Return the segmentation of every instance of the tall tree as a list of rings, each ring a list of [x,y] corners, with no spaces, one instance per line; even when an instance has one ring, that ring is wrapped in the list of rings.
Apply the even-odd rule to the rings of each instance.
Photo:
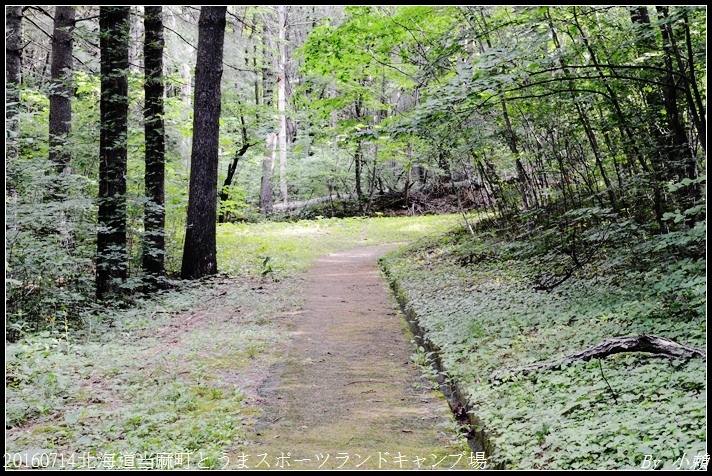
[[[286,174],[287,150],[287,128],[286,105],[287,71],[286,64],[287,60],[286,55],[286,33],[287,25],[286,8],[283,4],[277,7],[278,11],[278,30],[279,40],[278,49],[279,53],[278,66],[278,75],[277,79],[278,87],[278,107],[280,124],[279,125],[279,144],[280,166],[280,193],[282,202],[286,205],[288,201],[288,194]]]
[[[72,92],[71,77],[73,62],[73,30],[75,23],[75,9],[71,6],[56,6],[55,11],[51,58],[51,78],[52,84],[49,99],[50,103],[49,112],[49,159],[56,167],[58,172],[68,173],[71,157],[66,144],[66,139],[72,128],[71,122],[72,116],[71,100]]]
[[[14,120],[20,99],[19,88],[21,80],[22,44],[22,6],[6,6],[6,113],[7,127],[14,131],[17,131],[17,124]],[[6,157],[6,162],[17,156],[17,149],[14,141],[11,141],[7,148]]]
[[[19,101],[19,94],[18,90],[21,80],[22,38],[22,6],[6,6],[6,72],[7,94],[6,98],[7,102],[15,103]],[[14,114],[14,108],[9,108],[6,110],[7,118]]]
[[[195,78],[193,139],[186,234],[181,273],[182,279],[195,279],[217,273],[216,246],[216,230],[219,122],[221,106],[221,89],[220,85],[223,68],[222,60],[227,6],[203,6],[201,10],[199,22],[199,35]]]
[[[162,6],[146,6],[144,21],[145,32],[144,49],[145,79],[144,83],[145,97],[144,122],[146,143],[145,150],[145,191],[147,198],[144,214],[144,230],[143,269],[145,273],[145,285],[148,290],[160,287],[162,279],[165,275],[164,259],[165,251],[165,217],[164,194],[165,156],[165,129],[163,117],[164,113],[163,51],[165,43],[163,31]]]
[[[260,192],[260,214],[265,215],[271,214],[273,210],[273,198],[272,175],[274,167],[275,153],[277,144],[276,139],[276,134],[269,132],[266,142],[266,148],[267,150],[262,163],[262,174]],[[273,106],[274,83],[273,58],[271,42],[271,32],[269,31],[267,18],[263,22],[262,53],[262,84],[263,102],[267,110]]]
[[[104,299],[120,293],[120,286],[127,278],[126,202],[127,136],[128,92],[128,60],[129,17],[130,7],[109,6],[100,8],[101,93],[100,108],[101,129],[100,134],[100,148],[98,222],[96,270],[96,289],[97,299]]]

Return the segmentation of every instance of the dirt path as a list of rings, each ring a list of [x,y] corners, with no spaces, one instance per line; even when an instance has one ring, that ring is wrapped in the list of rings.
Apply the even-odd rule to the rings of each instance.
[[[453,431],[442,427],[449,419],[447,403],[409,359],[414,350],[406,324],[380,275],[376,262],[378,257],[396,245],[369,247],[338,253],[322,258],[308,274],[302,310],[289,318],[287,325],[293,334],[284,362],[270,372],[273,377],[259,390],[264,402],[264,410],[253,430],[248,467],[260,469],[402,469],[430,468],[437,463],[437,469],[451,467],[464,448],[448,446]],[[467,469],[466,456],[453,469]]]

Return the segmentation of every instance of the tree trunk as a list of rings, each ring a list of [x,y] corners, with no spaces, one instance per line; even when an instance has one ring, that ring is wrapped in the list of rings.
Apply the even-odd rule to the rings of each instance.
[[[706,108],[697,84],[697,75],[695,71],[695,66],[690,27],[687,12],[683,14],[685,36],[685,40],[687,51],[687,62],[689,66],[689,84],[691,85],[694,98],[689,98],[690,110],[693,116],[698,132],[702,149],[706,154]],[[678,56],[678,63],[682,70],[682,61]]]
[[[71,78],[73,62],[73,36],[72,32],[75,22],[75,9],[71,6],[57,6],[55,9],[53,37],[52,41],[51,76],[52,85],[49,100],[49,159],[56,167],[58,173],[70,173],[69,167],[71,156],[66,146],[66,139],[71,130],[71,122],[72,116],[71,103],[72,89]]]
[[[217,273],[216,248],[217,180],[218,172],[219,124],[221,105],[221,93],[220,84],[223,68],[222,62],[227,6],[202,6],[199,23],[199,36],[195,77],[193,140],[186,233],[181,273],[182,279],[195,279]]]
[[[355,162],[355,187],[357,196],[359,203],[359,209],[361,209],[364,198],[361,181],[362,175],[362,143],[360,140],[357,144],[354,158]]]
[[[15,119],[20,101],[19,88],[21,80],[22,38],[22,6],[6,6],[6,122],[6,128],[16,134],[18,129],[18,124]],[[18,156],[17,144],[16,140],[7,141],[6,156],[6,164]],[[13,189],[12,181],[8,181],[6,190]]]
[[[667,160],[672,166],[668,165],[670,171],[665,178],[679,180],[686,177],[692,180],[696,179],[698,175],[696,162],[687,139],[687,135],[682,112],[678,105],[678,82],[676,81],[673,63],[673,57],[677,57],[684,89],[688,98],[688,102],[693,118],[697,116],[687,77],[676,47],[675,36],[671,25],[668,21],[668,6],[656,6],[663,42],[663,57],[666,70],[664,93],[664,101],[670,136],[667,141],[668,150],[665,155]],[[701,198],[701,188],[699,184],[695,183],[685,189],[681,189],[679,193],[683,195],[686,207],[690,207],[699,202]],[[689,221],[691,226],[694,225],[694,218],[690,217]],[[705,138],[704,132],[700,135],[701,140]]]
[[[21,80],[22,38],[22,6],[7,6],[6,9],[6,93],[6,103],[19,103],[19,87]],[[16,104],[6,108],[6,118],[10,119],[16,114]]]
[[[277,136],[273,133],[269,133],[266,142],[267,151],[270,155],[266,155],[262,164],[262,176],[260,196],[260,214],[265,215],[271,214],[273,210],[273,191],[271,177],[273,171],[276,147],[277,145]]]
[[[248,141],[247,128],[244,116],[241,110],[240,116],[242,139],[243,143],[240,149],[236,151],[232,161],[228,166],[228,171],[222,187],[220,191],[220,199],[221,203],[226,202],[229,198],[229,188],[232,184],[240,158],[242,158],[251,145]],[[226,223],[229,218],[229,211],[226,210],[219,215],[219,223]]]
[[[191,96],[192,86],[191,88],[192,78],[190,66],[186,63],[181,64],[181,77],[183,81],[181,88],[181,95],[183,104],[187,107],[190,107],[191,103]]]
[[[100,134],[100,153],[96,277],[96,295],[99,300],[112,297],[120,293],[120,286],[127,278],[126,221],[126,182],[127,160],[128,68],[128,51],[129,7],[108,6],[100,8],[101,91],[100,110],[101,129]]]
[[[145,275],[145,286],[147,290],[163,287],[162,282],[165,275],[164,259],[165,253],[165,213],[164,198],[165,152],[164,101],[163,65],[164,31],[161,6],[146,6],[144,19],[145,33],[144,50],[145,80],[144,84],[145,96],[144,124],[145,128],[145,191],[147,199],[144,214],[144,230],[143,268]]]
[[[140,38],[145,34],[143,30],[141,22],[138,20],[143,13],[145,19],[145,12],[140,11],[145,7],[139,6],[131,6],[130,31],[129,58],[129,67],[131,72],[140,72],[142,64],[141,63],[143,59],[139,53]]]
[[[603,69],[591,44],[585,31],[579,21],[576,7],[572,7],[574,21],[574,25],[580,34],[581,41],[588,52],[595,70],[608,94],[608,98],[617,116],[621,134],[626,136],[635,156],[637,157],[643,170],[647,173],[652,172],[651,182],[651,186],[653,190],[653,206],[656,220],[661,231],[665,228],[663,219],[665,204],[664,202],[665,198],[661,190],[661,166],[651,159],[652,171],[645,161],[644,157],[639,148],[637,139],[630,126],[630,121],[627,115],[623,111],[618,95],[611,85]]]
[[[287,130],[286,107],[286,12],[286,6],[278,6],[279,38],[279,43],[278,47],[279,51],[278,80],[278,107],[280,123],[279,128],[280,177],[280,194],[282,202],[286,205],[288,202],[288,194],[286,174],[287,150]]]
[[[273,195],[272,174],[274,170],[275,153],[277,146],[277,135],[273,133],[269,133],[266,142],[267,153],[263,159],[260,195],[260,214],[265,215],[271,214],[273,210]],[[273,57],[270,38],[272,37],[268,27],[266,18],[263,23],[263,37],[262,50],[263,54],[262,75],[262,97],[263,103],[268,111],[273,106],[274,84]]]

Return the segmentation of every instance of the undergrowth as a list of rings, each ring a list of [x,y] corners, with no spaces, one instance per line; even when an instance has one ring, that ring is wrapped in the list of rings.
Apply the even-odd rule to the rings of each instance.
[[[439,233],[456,223],[458,216],[431,216],[408,219],[374,218],[262,224],[220,225],[218,237],[220,271],[231,273],[193,282],[176,282],[174,289],[145,298],[136,298],[130,307],[122,310],[97,307],[93,313],[86,312],[81,324],[68,320],[51,322],[42,332],[22,332],[18,341],[5,343],[6,467],[38,466],[59,469],[184,468],[223,468],[229,455],[237,454],[250,444],[248,431],[258,411],[256,387],[280,357],[289,332],[279,325],[279,316],[301,306],[299,273],[307,269],[319,256],[337,250],[382,243],[413,241],[430,233]],[[179,454],[191,461],[178,461]]]
[[[395,289],[414,311],[429,340],[438,347],[444,368],[466,393],[473,413],[483,422],[497,450],[487,458],[491,464],[516,469],[607,469],[640,468],[646,454],[662,461],[666,468],[692,463],[695,456],[706,453],[706,363],[704,359],[655,359],[644,353],[619,354],[600,360],[573,363],[558,370],[542,370],[526,375],[513,373],[502,381],[491,378],[491,372],[559,358],[602,342],[604,338],[653,334],[691,346],[706,348],[706,286],[703,233],[693,229],[677,237],[664,236],[623,244],[623,240],[601,248],[594,259],[577,270],[570,278],[550,290],[536,290],[543,274],[556,277],[555,258],[537,251],[536,240],[518,241],[487,230],[474,237],[462,229],[388,255],[380,261]],[[667,239],[687,247],[672,252]]]
[[[293,285],[286,283],[279,289],[268,290],[269,283],[220,276],[198,283],[187,283],[178,290],[138,303],[134,308],[97,317],[92,334],[59,329],[25,337],[16,343],[6,343],[6,452],[21,462],[23,454],[31,462],[32,454],[61,454],[65,469],[90,468],[87,458],[92,454],[100,468],[107,468],[106,458],[111,458],[113,468],[135,468],[139,461],[124,461],[125,455],[186,454],[194,458],[190,465],[208,468],[221,468],[223,453],[244,447],[251,416],[248,375],[272,363],[278,357],[277,344],[286,339],[282,331],[270,324],[272,317],[281,310],[291,308],[295,299]]]

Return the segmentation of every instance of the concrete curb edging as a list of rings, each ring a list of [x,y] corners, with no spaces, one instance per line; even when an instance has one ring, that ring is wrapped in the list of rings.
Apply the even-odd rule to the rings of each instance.
[[[485,425],[476,415],[471,407],[464,391],[458,383],[445,377],[447,370],[444,366],[440,357],[441,349],[425,336],[425,330],[420,326],[417,313],[408,302],[398,284],[382,261],[379,260],[379,265],[385,277],[387,282],[397,301],[415,338],[416,342],[427,351],[428,359],[436,372],[436,379],[445,398],[458,423],[469,426],[467,441],[473,453],[484,452],[486,457],[497,451],[490,437],[490,432],[485,429]],[[488,465],[486,469],[505,469],[504,465],[492,467]]]

